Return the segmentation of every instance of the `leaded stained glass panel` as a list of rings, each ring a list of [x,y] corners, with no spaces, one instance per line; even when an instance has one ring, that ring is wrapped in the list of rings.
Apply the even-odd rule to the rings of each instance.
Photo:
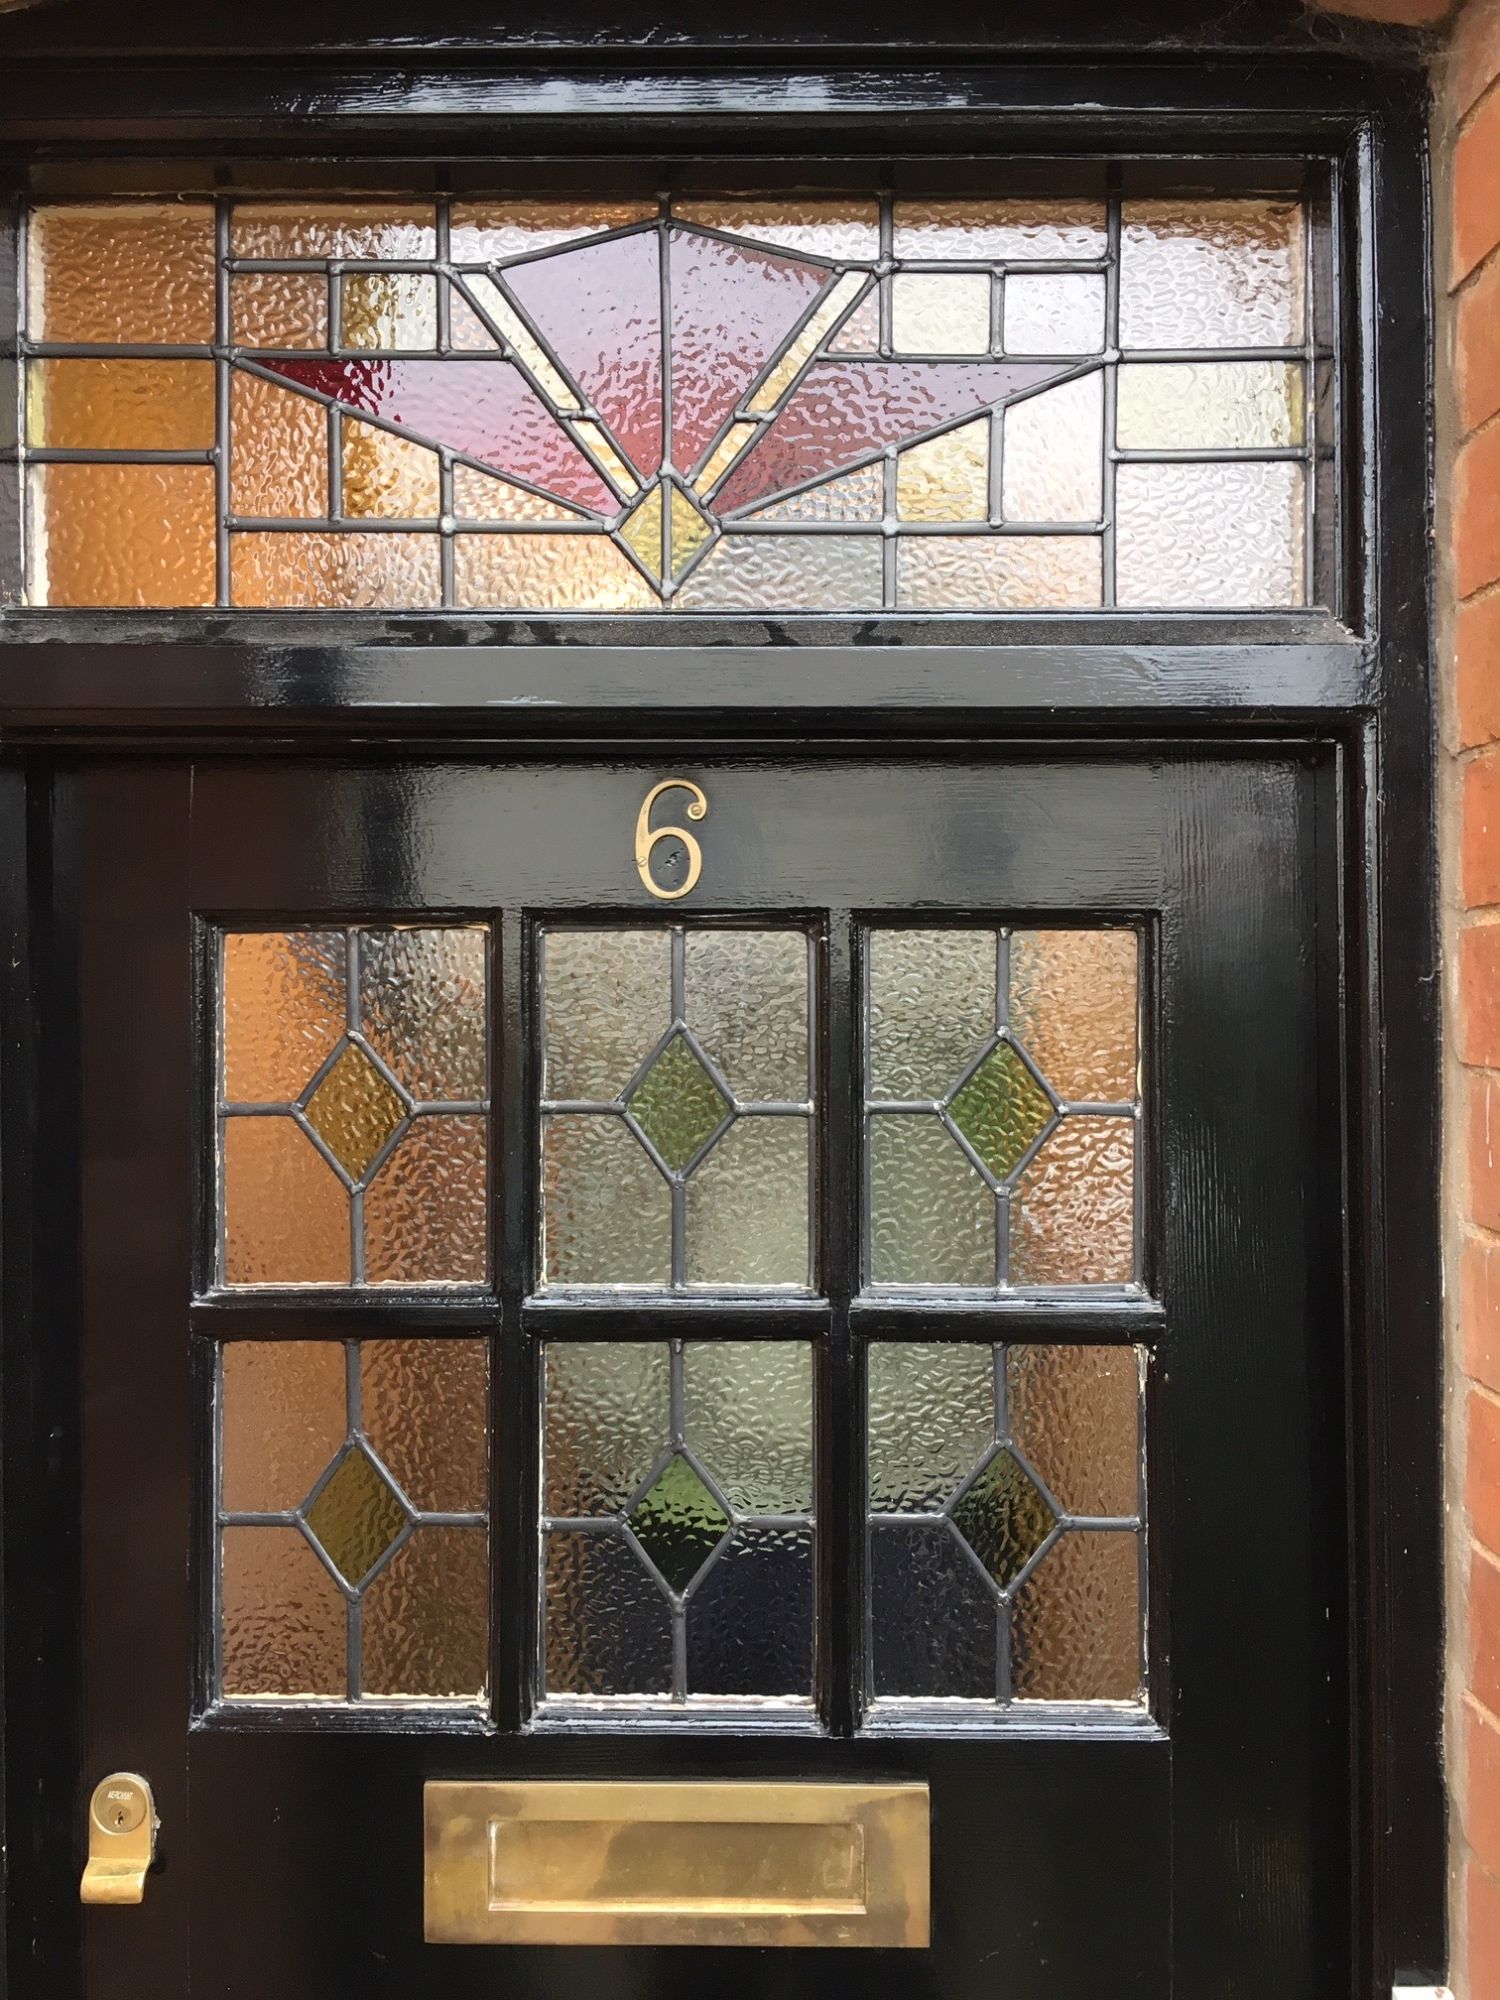
[[[389,1339],[340,1342],[226,1341],[217,1353],[216,1414],[217,1540],[214,1692],[223,1702],[481,1703],[486,1689],[489,1620],[487,1344],[482,1341]]]
[[[354,928],[226,932],[220,942],[219,1039],[219,1279],[225,1285],[455,1283],[482,1281],[487,1274],[487,933],[479,927]]]
[[[1144,1489],[1141,1432],[1145,1354],[1136,1348],[881,1342],[868,1349],[869,1693],[879,1707],[917,1700],[999,1704],[1033,1701],[1143,1703]]]
[[[1307,321],[1306,215],[1294,200],[966,200],[814,195],[617,201],[279,198],[44,204],[30,213],[24,328],[29,601],[37,604],[497,610],[540,613],[651,611],[970,612],[1132,606],[1295,607],[1313,596],[1308,518],[1327,367]]]
[[[1141,1106],[1138,1071],[1139,941],[1134,930],[934,930],[877,928],[866,934],[867,1283],[877,1287],[947,1287],[992,1290],[1131,1283],[1139,1277],[1137,1157]]]
[[[807,1289],[810,1284],[810,1180],[814,1116],[811,942],[806,932],[664,926],[630,931],[551,928],[542,935],[544,1014],[542,1281],[548,1287]]]
[[[809,1706],[813,1686],[814,1586],[812,1351],[805,1343],[764,1341],[552,1342],[545,1355],[541,1681],[547,1701],[656,1701],[679,1707],[748,1699]]]

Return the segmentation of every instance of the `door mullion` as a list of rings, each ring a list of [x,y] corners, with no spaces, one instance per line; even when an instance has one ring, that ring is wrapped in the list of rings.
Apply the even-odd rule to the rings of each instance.
[[[855,927],[850,910],[829,911],[820,1057],[823,1069],[823,1191],[819,1207],[821,1276],[831,1309],[829,1330],[818,1358],[820,1613],[820,1699],[826,1726],[836,1735],[852,1734],[858,1723],[862,1677],[863,1526],[862,1381],[851,1327],[850,1304],[859,1284],[860,1201],[860,978]]]
[[[529,941],[521,912],[508,909],[499,923],[498,961],[493,971],[495,1068],[493,1157],[498,1185],[491,1195],[497,1222],[493,1237],[502,1323],[492,1376],[491,1535],[492,1654],[496,1720],[503,1731],[519,1730],[531,1710],[534,1697],[537,1559],[535,1466],[539,1368],[537,1343],[522,1327],[521,1305],[528,1288],[531,1254],[533,1092],[529,1046],[531,971]]]

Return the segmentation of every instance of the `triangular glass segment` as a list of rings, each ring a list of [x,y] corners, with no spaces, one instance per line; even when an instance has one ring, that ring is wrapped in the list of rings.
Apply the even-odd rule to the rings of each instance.
[[[671,286],[673,462],[679,474],[692,471],[746,391],[792,333],[832,275],[826,268],[681,229],[671,231],[669,249]]]
[[[843,361],[823,360],[810,366],[766,431],[739,462],[714,497],[723,512],[745,507],[868,457],[886,445],[910,442],[954,419],[994,406],[1009,397],[1070,371],[1057,365],[997,362]]]
[[[442,445],[589,508],[613,515],[618,503],[601,477],[510,362],[454,358],[433,360],[269,360],[258,364],[288,382],[434,445]]]

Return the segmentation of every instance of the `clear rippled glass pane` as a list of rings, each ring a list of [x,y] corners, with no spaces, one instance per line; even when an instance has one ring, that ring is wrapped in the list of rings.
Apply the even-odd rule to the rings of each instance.
[[[1142,1698],[1144,1484],[1141,1451],[1142,1352],[1134,1348],[1004,1347],[941,1340],[923,1344],[874,1342],[867,1350],[871,1660],[870,1692],[879,1699],[962,1699],[999,1706],[1018,1701],[1139,1703]]]
[[[880,929],[868,933],[870,1031],[869,1085],[872,1096],[887,1099],[937,1099],[957,1083],[997,1029],[997,940],[994,931]]]
[[[1117,595],[1121,606],[1196,607],[1298,606],[1304,601],[1304,468],[1294,462],[1205,463],[1123,464],[1117,470]]]
[[[812,1349],[804,1342],[553,1342],[546,1349],[543,1477],[545,1600],[542,1646],[545,1687],[550,1696],[661,1697],[681,1709],[731,1697],[810,1699],[814,1581]]]
[[[996,1281],[996,1221],[994,1199],[948,1129],[931,1113],[874,1116],[870,1122],[870,1281],[877,1285],[988,1286]]]
[[[1296,204],[1255,199],[1205,203],[1170,200],[1125,203],[1120,258],[1120,342],[1125,349],[1293,345],[1302,339],[1305,283],[1303,214]]]
[[[1120,447],[1162,449],[1243,449],[1292,446],[1304,442],[1302,364],[1278,362],[1209,362],[1122,366],[1118,379],[1117,440]]]

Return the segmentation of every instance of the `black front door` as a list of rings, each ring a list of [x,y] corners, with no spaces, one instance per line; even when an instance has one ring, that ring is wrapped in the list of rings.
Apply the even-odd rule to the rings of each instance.
[[[56,780],[68,895],[54,911],[55,1042],[78,1073],[82,1714],[48,1719],[58,1797],[37,1858],[60,1913],[74,1900],[87,1793],[110,1770],[144,1774],[161,1816],[159,1859],[138,1909],[82,1912],[88,2000],[475,1996],[923,1994],[950,2000],[1334,1992],[1348,1974],[1337,1113],[1322,1043],[1332,991],[1319,771],[1261,757],[1010,758],[969,752],[902,758],[84,766]],[[424,1789],[432,1780],[673,1782],[678,1824],[642,1830],[639,1792],[592,1793],[609,1854],[636,1856],[649,1889],[607,1888],[559,1834],[491,1825],[490,1874],[467,1918],[492,1943],[425,1940]],[[931,1861],[861,1849],[855,1880],[799,1882],[854,1851],[765,1822],[691,1833],[693,1782],[926,1786]],[[861,1895],[894,1873],[899,1937],[864,1925]],[[701,1865],[696,1906],[653,1912],[649,1888]]]

